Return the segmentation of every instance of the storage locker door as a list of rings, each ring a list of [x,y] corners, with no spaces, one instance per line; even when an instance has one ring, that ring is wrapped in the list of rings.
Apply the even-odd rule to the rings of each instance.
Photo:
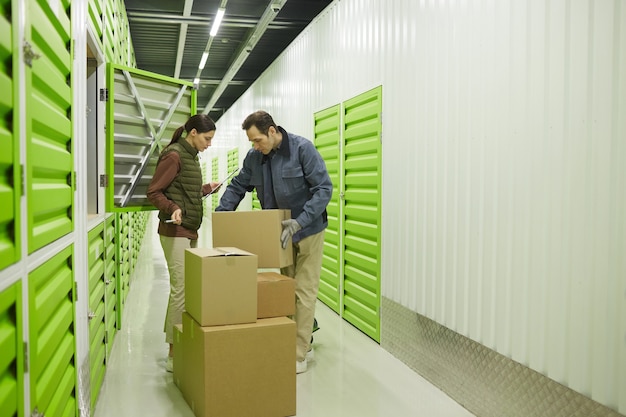
[[[205,184],[211,181],[209,167],[208,169],[207,165],[204,161],[200,161],[202,179],[202,183]],[[203,210],[203,216],[211,215],[210,214],[210,204],[209,204],[211,200],[207,197],[202,200]]]
[[[128,215],[129,244],[129,284],[135,267],[136,259],[136,238],[135,234],[136,228],[136,217],[134,212],[129,212]]]
[[[327,209],[328,217],[328,226],[325,233],[324,250],[318,298],[336,312],[340,313],[340,278],[342,274],[341,268],[340,233],[339,211],[340,203],[340,153],[341,109],[339,104],[328,109],[319,112],[314,115],[314,144],[324,159],[333,187],[333,193]]]
[[[0,353],[0,408],[0,416],[23,416],[23,353],[22,334],[21,281],[0,292]]]
[[[106,354],[105,337],[106,330],[105,319],[105,258],[104,223],[101,223],[89,232],[88,239],[89,250],[88,254],[89,276],[89,336],[90,346],[89,350],[90,364],[91,409],[93,411],[104,376],[105,370],[105,358]]]
[[[115,5],[113,1],[107,0],[104,1],[103,20],[103,40],[105,57],[107,62],[120,63],[115,58],[114,52],[116,41],[115,29],[116,25],[114,17],[115,13]]]
[[[215,156],[212,160],[212,181],[215,182],[219,182],[219,158]],[[219,192],[215,192],[217,193],[212,194],[211,198],[212,200],[211,207],[211,211],[215,211],[215,210],[219,203]]]
[[[27,64],[25,73],[26,87],[26,101],[27,173],[26,177],[28,209],[28,249],[30,253],[52,242],[73,230],[73,179],[74,171],[72,149],[72,129],[71,112],[72,100],[71,77],[72,59],[70,29],[70,9],[69,0],[60,0],[53,2],[42,0],[28,0],[28,7],[26,33],[26,40],[39,57],[32,60],[32,67]]]
[[[117,289],[117,328],[121,330],[123,312],[126,298],[129,288],[130,254],[129,242],[130,244],[129,232],[128,213],[116,213],[116,237],[117,241],[116,248],[117,251],[116,256],[117,260],[116,269],[117,281],[116,285]]]
[[[30,393],[31,414],[50,416],[78,416],[76,396],[75,337],[73,257],[73,246],[63,250],[29,274],[29,325]]]
[[[88,0],[88,21],[89,27],[91,27],[94,35],[98,39],[101,50],[103,46],[102,42],[103,38],[104,22],[103,17],[104,19],[104,7],[103,0]]]
[[[105,221],[104,233],[105,255],[105,312],[106,334],[105,338],[107,351],[106,353],[107,359],[110,354],[117,329],[117,275],[116,238],[115,221],[116,215],[111,215]]]
[[[192,88],[192,83],[138,70],[109,64],[107,70],[109,97],[107,104],[107,170],[108,182],[106,202],[108,212],[118,212],[144,209],[153,210],[154,208],[147,198],[147,188],[152,178],[160,152],[170,141],[175,130],[186,122],[195,111],[196,92]]]
[[[236,148],[229,151],[228,150],[227,159],[227,169],[228,173],[232,173],[231,172],[239,167],[239,150],[240,149]],[[225,186],[229,184],[231,180],[230,178],[224,185]]]
[[[344,272],[343,317],[376,341],[380,339],[380,257],[381,181],[381,88],[378,87],[344,103],[344,159],[343,166],[345,190],[344,203]]]
[[[3,207],[0,211],[0,270],[20,259],[20,245],[19,192],[21,185],[19,166],[19,147],[18,137],[14,129],[17,125],[18,115],[14,110],[17,84],[13,82],[12,74],[16,73],[17,63],[13,60],[14,40],[14,29],[11,19],[11,0],[0,0],[0,8],[3,12],[0,16],[0,92],[0,142],[2,146],[2,152],[0,152],[0,207]]]

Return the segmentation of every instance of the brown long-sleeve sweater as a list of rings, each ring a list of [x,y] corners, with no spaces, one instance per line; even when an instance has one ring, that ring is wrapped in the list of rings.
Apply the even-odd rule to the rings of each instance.
[[[147,190],[147,196],[150,202],[159,210],[170,215],[176,210],[180,208],[175,202],[171,200],[164,194],[164,190],[167,189],[181,169],[181,162],[178,153],[174,152],[170,152],[162,157],[157,166],[151,182]],[[159,222],[158,231],[160,235],[171,237],[184,237],[195,240],[198,239],[197,231],[191,230],[179,225]],[[203,195],[208,194],[211,190],[211,184],[204,184],[202,187]]]

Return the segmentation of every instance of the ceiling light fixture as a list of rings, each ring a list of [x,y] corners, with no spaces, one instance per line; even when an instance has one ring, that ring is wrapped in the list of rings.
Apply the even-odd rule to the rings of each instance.
[[[195,81],[193,82],[195,85],[199,85],[200,79],[201,78],[197,77],[193,80]]]
[[[201,70],[204,69],[206,63],[208,58],[209,53],[205,51],[202,55],[201,60],[199,65],[199,69]]]
[[[219,8],[216,15],[210,32],[210,36],[214,37],[217,33],[222,20],[225,13],[225,9],[223,8]]]

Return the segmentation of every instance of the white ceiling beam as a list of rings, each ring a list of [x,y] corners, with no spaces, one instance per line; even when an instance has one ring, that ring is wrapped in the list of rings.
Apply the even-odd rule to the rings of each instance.
[[[175,67],[174,78],[179,78],[183,59],[186,40],[188,25],[188,23],[181,23],[177,53]],[[185,0],[184,10],[183,13],[183,17],[190,17],[191,15],[194,0]]]

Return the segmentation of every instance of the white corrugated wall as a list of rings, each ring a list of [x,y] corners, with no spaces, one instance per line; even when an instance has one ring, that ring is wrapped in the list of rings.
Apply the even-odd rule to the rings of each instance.
[[[626,414],[626,271],[626,3],[622,0],[338,0],[320,15],[219,122],[213,152],[240,145],[242,158],[249,146],[240,125],[246,114],[263,107],[287,130],[313,138],[313,113],[382,84],[383,92],[383,207],[382,289],[383,295],[606,405]]]

